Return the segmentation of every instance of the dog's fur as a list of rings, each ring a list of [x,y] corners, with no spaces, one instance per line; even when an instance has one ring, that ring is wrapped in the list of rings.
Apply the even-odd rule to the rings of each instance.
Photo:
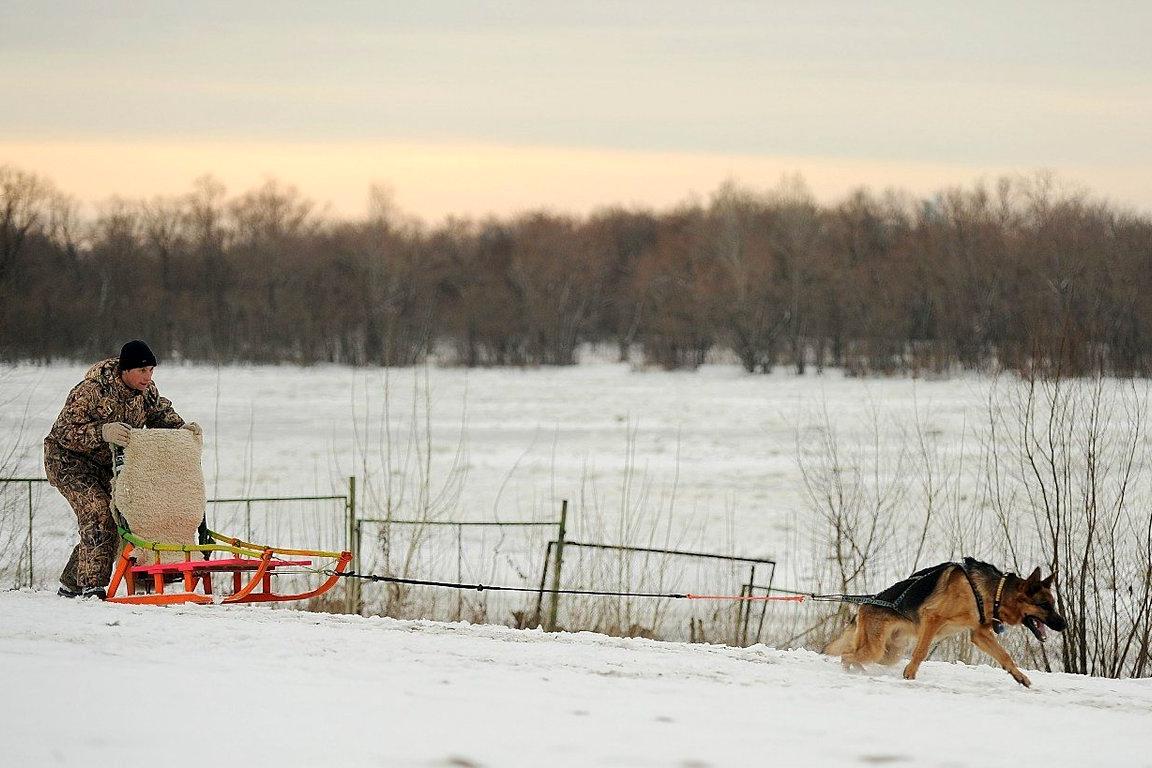
[[[933,588],[918,606],[913,606],[901,613],[880,605],[865,604],[860,607],[853,624],[847,627],[839,638],[825,648],[825,653],[840,656],[846,670],[861,669],[868,663],[895,664],[914,639],[916,644],[903,674],[906,679],[914,679],[934,640],[970,629],[972,643],[995,659],[1022,685],[1030,687],[1031,682],[997,640],[993,628],[993,608],[996,590],[1002,574],[990,565],[968,560],[970,580],[960,564],[951,564],[940,573]],[[999,608],[999,620],[1005,625],[1026,625],[1042,643],[1045,639],[1045,627],[1062,632],[1067,622],[1056,612],[1051,586],[1055,575],[1042,580],[1039,567],[1025,580],[1013,574],[1006,575]],[[978,589],[983,602],[984,620],[982,624],[973,591]]]

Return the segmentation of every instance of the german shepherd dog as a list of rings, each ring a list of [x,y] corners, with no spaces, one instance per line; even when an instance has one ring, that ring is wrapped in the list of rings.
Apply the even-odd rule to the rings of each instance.
[[[904,679],[914,679],[934,640],[970,629],[972,643],[996,660],[1021,685],[1030,686],[1031,682],[997,640],[995,635],[1007,625],[1025,625],[1041,643],[1046,640],[1046,628],[1059,632],[1065,628],[1067,622],[1056,612],[1051,587],[1055,575],[1042,580],[1038,567],[1025,580],[1011,573],[1005,574],[988,564],[966,557],[962,563],[945,563],[922,571],[874,596],[865,596],[853,601],[862,603],[853,624],[848,626],[840,637],[826,647],[824,653],[840,656],[846,670],[863,669],[867,663],[895,664],[913,639],[915,644],[911,657],[903,672]]]

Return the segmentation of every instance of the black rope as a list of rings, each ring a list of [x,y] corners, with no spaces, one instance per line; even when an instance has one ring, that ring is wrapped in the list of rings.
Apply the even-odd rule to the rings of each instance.
[[[675,593],[622,592],[593,590],[563,589],[543,589],[494,585],[472,584],[414,579],[349,572],[324,571],[328,575],[336,575],[346,578],[355,578],[378,582],[450,588],[481,592],[488,591],[513,592],[539,594],[539,593],[596,596],[641,597],[653,598],[688,599],[690,594]]]

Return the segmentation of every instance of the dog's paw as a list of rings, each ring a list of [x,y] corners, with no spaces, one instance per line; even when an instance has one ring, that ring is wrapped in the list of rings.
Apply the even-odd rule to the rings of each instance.
[[[918,669],[914,666],[912,664],[908,664],[903,671],[903,678],[907,680],[915,680]]]
[[[1014,679],[1023,686],[1027,687],[1031,687],[1031,681],[1026,675],[1021,672],[1018,672],[1013,674]]]

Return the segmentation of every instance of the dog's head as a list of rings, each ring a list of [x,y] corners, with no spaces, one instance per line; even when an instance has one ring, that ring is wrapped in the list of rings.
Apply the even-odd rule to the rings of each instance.
[[[1046,640],[1046,628],[1059,632],[1065,629],[1067,621],[1056,611],[1054,594],[1050,590],[1056,574],[1042,580],[1040,576],[1040,569],[1036,568],[1022,583],[1015,598],[1016,609],[1020,611],[1021,621],[1041,643]]]

